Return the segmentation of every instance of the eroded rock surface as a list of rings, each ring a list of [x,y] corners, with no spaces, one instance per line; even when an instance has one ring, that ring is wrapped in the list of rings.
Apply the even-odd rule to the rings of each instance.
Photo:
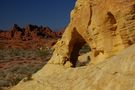
[[[29,80],[25,81],[25,79],[21,81],[18,85],[12,88],[11,90],[135,90],[135,49],[135,45],[134,45],[125,50],[120,54],[111,58],[105,60],[101,63],[94,65],[90,65],[82,67],[72,68],[66,68],[60,65],[50,64],[48,64],[38,72],[34,75],[33,74],[32,80]]]
[[[59,40],[55,46],[55,50],[51,59],[48,64],[34,75],[33,75],[32,79],[25,82],[23,80],[16,86],[10,90],[135,90],[135,43],[134,45],[135,39],[135,0],[78,0],[74,9],[71,13],[71,20],[61,40]],[[79,51],[86,42],[91,48],[91,51],[88,56],[90,56],[91,62],[89,65],[81,67],[75,67],[79,56]],[[66,68],[72,66],[76,68]],[[81,57],[78,59],[82,59]]]
[[[135,1],[133,0],[84,0],[78,0],[73,11],[71,13],[71,19],[70,23],[66,29],[66,30],[62,38],[57,44],[52,58],[49,63],[55,64],[66,65],[67,62],[69,67],[70,66],[75,66],[75,64],[78,58],[80,49],[86,42],[91,48],[91,56],[90,54],[91,59],[91,63],[95,63],[101,62],[105,59],[112,56],[117,55],[119,52],[133,44],[135,41]]]

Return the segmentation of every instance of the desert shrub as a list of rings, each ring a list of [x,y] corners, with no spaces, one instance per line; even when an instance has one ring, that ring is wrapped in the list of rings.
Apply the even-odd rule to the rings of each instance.
[[[8,81],[7,86],[8,84],[7,88],[9,86],[13,86],[17,84],[24,76],[20,74],[10,73],[9,72],[5,78],[5,81]]]
[[[0,49],[0,60],[3,60],[12,59],[12,57],[15,58],[15,57],[20,55],[22,53],[18,50],[20,49],[2,49],[4,50]]]
[[[22,58],[37,58],[37,57],[41,58],[45,58],[45,59],[49,57],[50,58],[52,54],[52,50],[49,48],[44,48],[44,49],[30,50],[16,49],[10,49],[6,50],[6,49],[1,50],[0,48],[0,60],[8,61],[11,60],[15,59],[18,60],[15,58],[19,58],[17,57]]]
[[[16,73],[25,74],[30,73],[34,73],[35,72],[35,68],[31,65],[25,64],[27,65],[24,65],[20,67],[16,70]]]
[[[4,61],[12,60],[18,57],[23,58],[27,58],[31,57],[29,58],[33,57],[31,58],[36,57],[36,52],[34,50],[30,50],[16,49],[6,49],[8,50],[5,49],[1,50],[0,48],[0,60],[6,60]]]
[[[8,87],[9,86],[9,82],[7,80],[1,79],[0,80],[0,87]]]
[[[4,56],[7,56],[6,51],[1,49],[0,50],[0,60],[2,60],[6,57]]]
[[[12,56],[17,56],[21,55],[21,51],[18,49],[11,49],[10,53],[8,53]]]
[[[36,54],[36,50],[25,50],[24,49],[23,54],[24,52],[23,57],[27,58],[32,57],[37,57]]]
[[[36,52],[37,56],[42,57],[46,57],[51,54],[51,49],[47,48],[42,48],[44,49],[38,49]]]
[[[52,53],[52,50],[49,48],[43,48],[45,49],[31,50],[15,49],[9,49],[5,50],[7,49],[0,50],[0,58],[1,62],[9,62],[9,60],[21,60],[25,59],[24,60],[30,59],[30,60],[34,57],[36,59],[41,59],[44,61],[41,63],[33,62],[29,63],[25,62],[22,62],[22,64],[16,63],[16,64],[5,69],[6,68],[1,69],[0,72],[0,87],[4,87],[13,86],[17,84],[18,82],[24,78],[26,78],[26,81],[31,80],[32,80],[32,74],[33,74],[43,67],[46,63],[48,60],[47,56],[48,57],[51,57]],[[23,59],[21,59],[22,57]]]
[[[37,70],[33,65],[25,64],[23,65],[17,65],[7,70],[7,72],[9,72],[17,74],[22,74],[33,73]]]
[[[32,80],[32,74],[33,74],[43,67],[44,66],[43,62],[42,64],[38,64],[33,66],[33,65],[28,64],[20,65],[16,65],[6,70],[2,71],[0,71],[0,87],[4,87],[13,86],[15,85],[24,78],[27,78],[24,80],[29,81],[27,80]]]

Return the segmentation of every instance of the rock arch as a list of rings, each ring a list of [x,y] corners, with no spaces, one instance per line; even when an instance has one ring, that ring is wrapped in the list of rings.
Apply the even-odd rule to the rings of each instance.
[[[49,62],[51,64],[57,64],[64,65],[68,67],[75,66],[76,61],[78,56],[78,50],[82,47],[85,42],[91,47],[91,55],[90,53],[91,63],[95,64],[104,61],[104,59],[108,58],[114,55],[115,55],[124,49],[135,43],[135,1],[133,0],[130,1],[130,4],[124,0],[121,2],[117,0],[85,0],[85,2],[82,1],[84,0],[78,0],[73,11],[71,13],[71,18],[70,23],[66,29],[61,40],[57,42],[55,46],[55,50],[51,59]]]
[[[86,42],[84,38],[79,34],[76,28],[77,27],[73,27],[73,29],[70,33],[71,33],[73,34],[69,34],[69,36],[67,36],[68,31],[67,34],[66,31],[64,36],[63,34],[63,38],[64,40],[62,40],[58,41],[55,47],[55,50],[53,56],[49,62],[50,63],[59,64],[64,65],[69,67],[72,66],[70,67],[75,67],[77,60],[78,60],[79,52],[82,47]],[[65,40],[66,38],[67,40],[66,42]]]
[[[70,51],[70,61],[73,64],[73,67],[75,67],[77,60],[78,60],[79,52],[83,45],[87,42],[83,38],[77,31],[76,28],[73,28],[74,31],[75,33],[75,34],[72,34],[72,38],[76,38],[77,39],[71,40],[71,42],[70,42],[71,44],[69,44],[69,47],[72,47],[71,51]],[[75,37],[76,35],[77,37]],[[75,35],[75,34],[77,34]]]

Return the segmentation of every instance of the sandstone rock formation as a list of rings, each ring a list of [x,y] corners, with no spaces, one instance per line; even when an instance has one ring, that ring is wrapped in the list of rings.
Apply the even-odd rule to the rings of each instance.
[[[84,0],[78,0],[73,11],[71,13],[71,19],[70,23],[66,29],[66,30],[61,40],[57,43],[55,51],[52,58],[49,63],[56,64],[66,65],[66,63],[67,63],[74,66],[78,58],[78,53],[81,47],[86,43],[91,47],[91,53],[90,58],[91,56],[92,63],[96,63],[100,62],[106,58],[110,57],[114,55],[115,55],[135,42],[135,1],[133,0]]]
[[[111,58],[107,59],[103,62],[96,65],[90,65],[82,67],[74,68],[66,68],[60,65],[58,65],[48,64],[32,77],[32,80],[29,80],[24,82],[23,80],[16,86],[11,89],[12,90],[135,90],[135,49],[135,45],[132,46],[125,50],[120,54]]]
[[[15,24],[13,27],[12,31],[11,29],[11,38],[17,39],[21,39],[25,41],[34,39],[47,38],[57,38],[57,36],[58,36],[56,32],[54,32],[48,27],[39,27],[36,25],[29,25],[27,26],[23,29],[22,29],[17,25]]]
[[[49,47],[53,46],[57,41],[57,39],[61,38],[61,37],[63,33],[64,32],[59,31],[61,32],[56,32],[52,30],[48,27],[40,27],[36,25],[28,25],[24,28],[20,28],[17,24],[14,24],[13,28],[9,31],[0,31],[0,36],[1,44],[4,44],[1,46],[5,46],[2,48],[19,48],[23,49],[21,48],[26,49],[36,49],[42,47],[47,47],[45,46]]]
[[[27,79],[22,80],[19,84],[10,90],[135,90],[135,71],[134,73],[135,66],[135,30],[135,0],[77,0],[77,2],[74,9],[71,13],[71,20],[61,40],[59,40],[55,46],[55,50],[52,57],[47,65],[35,74],[33,75],[32,80],[25,81]],[[86,42],[91,48],[91,52],[87,53],[90,54],[84,56],[90,56],[91,61],[89,65],[81,67],[76,67],[76,62],[77,64],[80,49]],[[71,68],[71,66],[75,67],[76,68]],[[79,59],[82,59],[81,56]]]

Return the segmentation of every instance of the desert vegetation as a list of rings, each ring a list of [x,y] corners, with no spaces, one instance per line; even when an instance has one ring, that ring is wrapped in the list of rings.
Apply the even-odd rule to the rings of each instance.
[[[1,88],[6,87],[11,87],[15,85],[21,80],[24,78],[25,78],[24,81],[25,82],[29,80],[32,80],[31,76],[43,67],[48,61],[52,55],[53,51],[51,48],[43,47],[41,47],[41,48],[33,50],[29,49],[31,50],[26,49],[28,50],[20,49],[0,49],[0,86]],[[90,48],[86,43],[82,48],[79,53],[83,54],[89,52],[90,50]]]
[[[46,27],[39,26],[30,24],[25,27],[22,28],[20,27],[16,24],[14,24],[12,28],[13,29],[11,29],[7,31],[0,30],[0,90],[4,87],[8,87],[16,85],[18,82],[24,78],[25,78],[24,81],[32,80],[32,74],[36,72],[40,69],[47,63],[51,56],[53,51],[51,48],[62,35],[64,31],[56,32],[54,31],[50,28],[46,26]]]
[[[0,49],[0,85],[1,89],[0,90],[4,87],[8,87],[16,85],[18,82],[24,78],[26,78],[25,81],[29,80],[33,80],[31,78],[32,74],[36,72],[44,66],[50,58],[52,54],[52,49],[50,48],[39,48],[41,49],[32,50],[16,49]]]

